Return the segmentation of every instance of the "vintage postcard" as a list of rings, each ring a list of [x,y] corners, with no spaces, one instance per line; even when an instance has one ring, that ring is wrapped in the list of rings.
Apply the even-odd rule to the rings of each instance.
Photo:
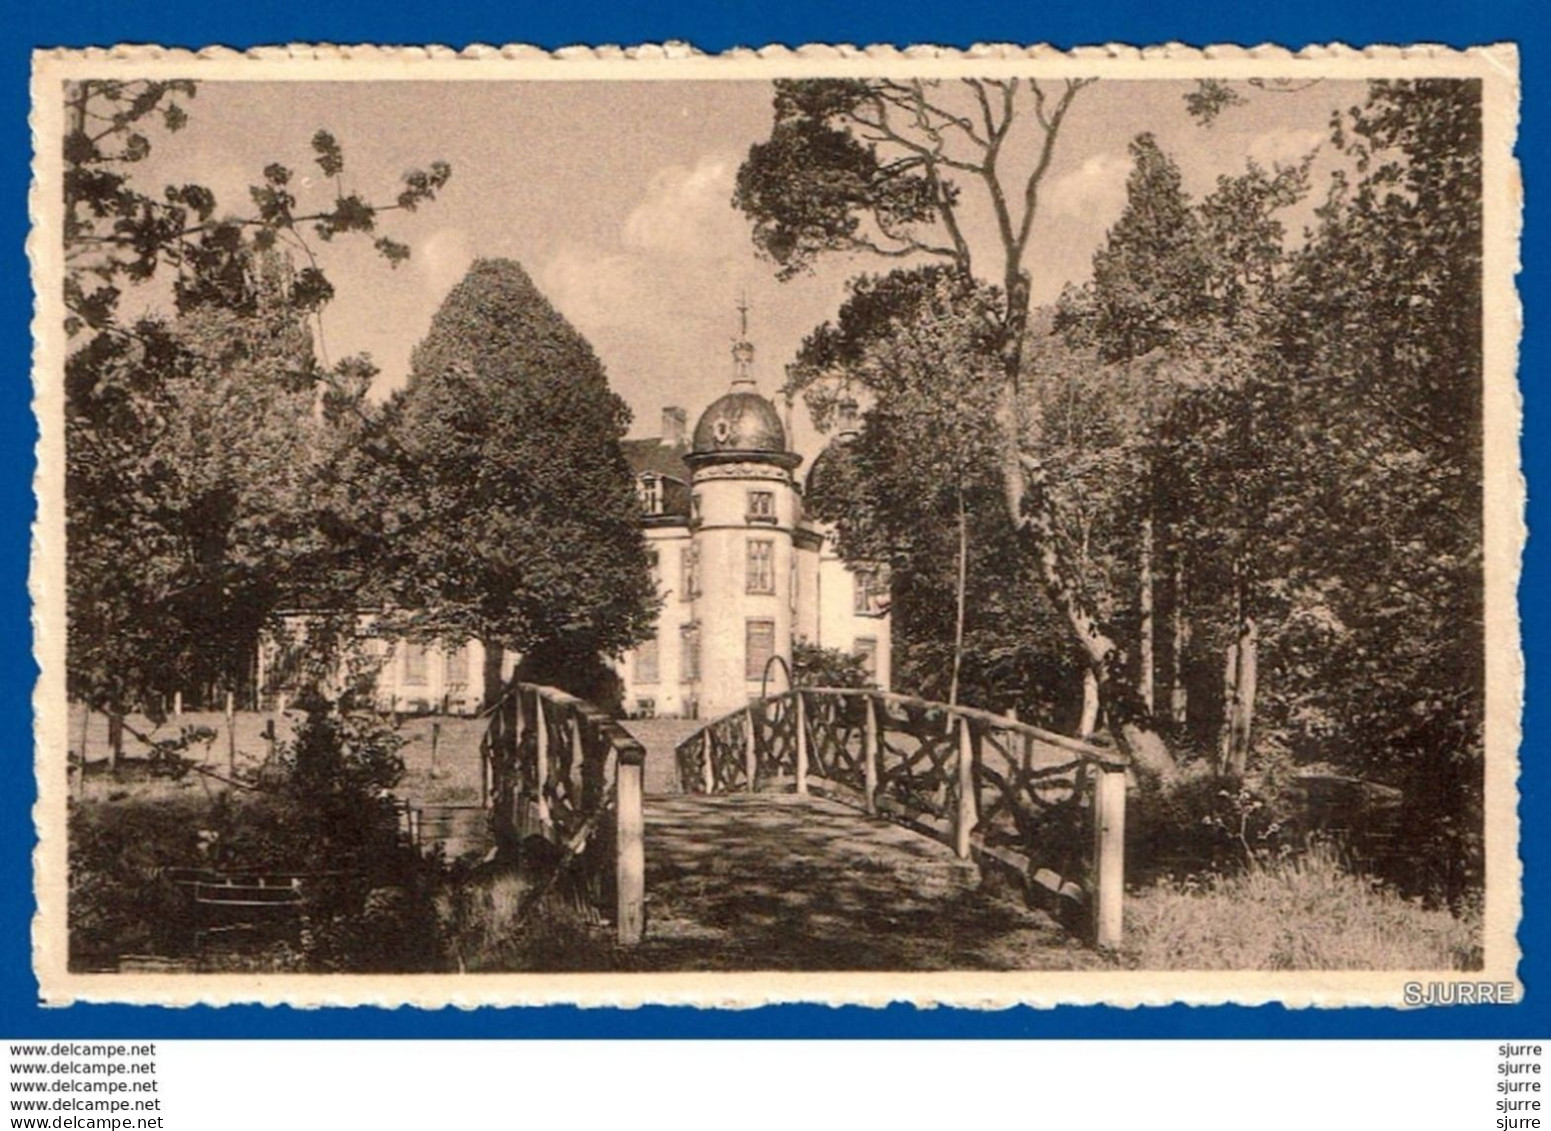
[[[1521,895],[1516,788],[1523,680],[1515,593],[1524,534],[1518,385],[1518,60],[1515,48],[763,49],[712,57],[671,45],[624,50],[298,48],[39,51],[33,73],[36,474],[36,971],[45,1002],[451,1005],[1247,1003],[1421,1007],[1517,1000]]]

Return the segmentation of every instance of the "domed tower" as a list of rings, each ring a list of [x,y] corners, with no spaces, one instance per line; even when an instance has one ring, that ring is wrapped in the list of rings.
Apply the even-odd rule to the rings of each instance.
[[[735,373],[731,390],[710,405],[697,422],[685,461],[692,470],[691,525],[700,584],[695,603],[700,655],[698,697],[701,718],[713,718],[741,707],[759,693],[769,657],[778,655],[790,665],[793,633],[793,534],[799,520],[797,495],[792,474],[802,458],[788,449],[786,430],[775,406],[757,391],[751,372],[754,350],[747,338],[747,305],[740,306],[742,333],[733,346]],[[774,676],[770,690],[785,690],[785,682]]]

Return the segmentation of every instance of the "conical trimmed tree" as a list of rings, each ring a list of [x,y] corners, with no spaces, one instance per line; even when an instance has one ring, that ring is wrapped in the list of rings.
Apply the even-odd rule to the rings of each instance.
[[[508,260],[478,260],[445,300],[413,356],[411,379],[390,407],[406,473],[389,517],[394,603],[410,611],[414,634],[454,641],[471,637],[522,653],[524,676],[560,686],[611,707],[603,657],[626,649],[650,633],[656,600],[632,478],[619,444],[629,424],[629,409],[609,388],[602,364],[584,338],[551,306],[518,263]]]

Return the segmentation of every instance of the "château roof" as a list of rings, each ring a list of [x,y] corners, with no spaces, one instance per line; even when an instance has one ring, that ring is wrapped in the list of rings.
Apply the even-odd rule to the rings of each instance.
[[[735,388],[712,403],[700,417],[693,434],[692,456],[732,453],[765,454],[783,454],[787,452],[787,440],[784,426],[774,405],[752,388]]]
[[[626,439],[621,442],[621,448],[634,474],[638,476],[648,472],[689,483],[692,473],[684,460],[686,448],[664,443],[657,437],[638,439]]]

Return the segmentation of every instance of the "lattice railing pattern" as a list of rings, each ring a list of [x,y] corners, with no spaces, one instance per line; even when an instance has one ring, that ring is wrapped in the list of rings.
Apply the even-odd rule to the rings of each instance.
[[[1125,758],[1110,749],[985,712],[877,691],[813,688],[771,696],[711,722],[676,748],[681,786],[692,792],[732,792],[792,783],[799,792],[818,791],[908,824],[951,845],[959,855],[1000,862],[1028,875],[1085,876],[1084,889],[1095,898],[1099,941],[1113,943],[1119,934],[1119,853],[1123,827]]]
[[[568,859],[579,859],[590,889],[603,898],[614,893],[622,941],[637,942],[641,935],[643,851],[641,840],[641,772],[644,749],[619,723],[581,700],[556,689],[513,681],[492,711],[481,745],[484,791],[498,851],[515,851],[525,837],[539,836],[561,847]]]

